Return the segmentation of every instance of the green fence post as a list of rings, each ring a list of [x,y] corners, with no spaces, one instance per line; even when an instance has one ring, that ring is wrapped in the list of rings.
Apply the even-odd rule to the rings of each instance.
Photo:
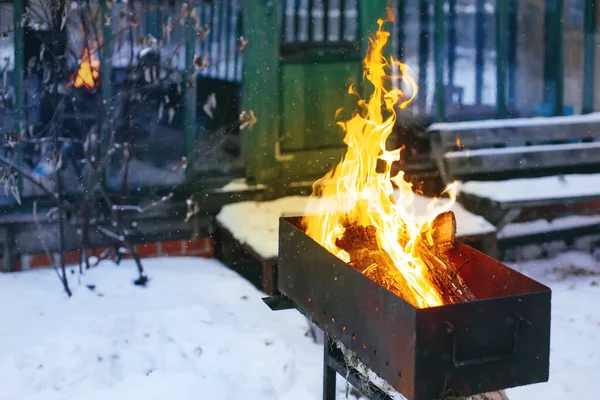
[[[103,23],[102,32],[101,57],[100,69],[101,79],[101,94],[104,111],[103,118],[108,115],[109,104],[112,93],[112,27],[111,10],[109,7],[107,0],[102,0],[101,9],[102,19]],[[106,125],[104,124],[102,128],[102,139],[105,146],[107,145],[106,140],[107,140]]]
[[[399,61],[405,61],[405,36],[404,29],[406,18],[406,0],[398,0],[397,14],[396,18],[398,29],[397,39],[398,47],[397,52]]]
[[[386,19],[386,7],[388,4],[386,0],[371,0],[368,2],[359,2],[359,6],[358,10],[360,19],[359,20],[359,33],[362,46],[362,56],[364,57],[368,51],[369,43],[369,39],[374,35],[378,28],[377,19]],[[392,46],[392,36],[390,35],[387,45],[383,50],[383,55],[389,60],[391,55],[393,55]],[[371,95],[372,86],[368,84],[366,85],[362,85],[361,92],[363,98],[368,99]],[[389,24],[384,25],[384,30],[389,30],[392,25]]]
[[[448,84],[450,87],[454,87],[455,81],[456,49],[457,49],[457,29],[456,0],[449,0],[448,5],[448,45],[447,54],[448,76]]]
[[[418,79],[419,91],[417,101],[419,113],[424,114],[426,113],[427,105],[428,79],[427,75],[430,50],[429,42],[430,38],[430,21],[429,10],[430,0],[420,0],[419,5],[419,28],[418,51]]]
[[[109,132],[107,122],[107,117],[109,119],[112,100],[112,47],[113,43],[112,28],[111,8],[108,0],[101,0],[102,41],[101,46],[100,73],[102,108],[102,112],[100,122],[100,134],[101,154],[104,154],[109,145]],[[111,163],[107,162],[103,174],[104,182],[108,182],[111,174]]]
[[[507,47],[506,25],[507,25],[507,0],[496,0],[496,62],[497,72],[496,81],[497,97],[496,101],[498,118],[505,118],[507,115],[506,92],[506,69]]]
[[[564,23],[563,20],[564,0],[556,0],[558,4],[556,7],[556,35],[557,57],[555,62],[557,62],[556,77],[556,92],[555,96],[556,100],[554,114],[558,116],[563,115],[564,95],[564,46],[563,27]]]
[[[14,68],[13,72],[14,88],[14,129],[20,132],[22,129],[24,90],[23,74],[24,70],[24,32],[22,22],[24,11],[23,0],[15,0],[13,4],[14,24]]]
[[[197,100],[195,67],[194,63],[196,48],[196,38],[195,19],[190,15],[185,17],[184,31],[185,29],[185,59],[184,88],[184,125],[183,152],[184,156],[189,157],[195,149],[197,128],[196,125],[196,106]],[[193,2],[190,6],[190,14],[195,5]]]
[[[280,112],[281,87],[279,57],[281,36],[278,25],[278,0],[243,0],[242,5],[242,10],[244,37],[249,41],[243,53],[244,57],[243,81],[244,79],[243,108],[248,112],[253,111],[257,120],[252,128],[247,128],[242,132],[243,142],[242,150],[246,168],[246,176],[250,181],[261,182],[277,179],[279,172],[275,155],[275,144],[279,139],[281,117]]]
[[[363,52],[365,55],[368,44],[368,40],[376,31],[378,26],[377,23],[378,19],[385,19],[386,15],[386,5],[388,4],[386,0],[371,0],[367,2],[359,2],[359,6],[358,10],[360,19],[359,22],[359,30],[360,38],[365,45]],[[391,54],[391,47],[389,44],[386,49],[386,53]]]
[[[583,98],[582,113],[592,113],[594,109],[595,70],[594,72],[595,56],[596,15],[596,0],[586,0],[585,7],[585,16],[584,29],[585,33],[584,46],[584,69],[583,92]]]
[[[445,25],[444,0],[435,0],[434,18],[435,20],[434,45],[435,83],[435,116],[437,121],[443,121],[445,118],[445,96],[444,73],[444,51],[445,45],[444,41],[445,33]]]
[[[544,81],[545,85],[544,96],[544,102],[552,104],[554,115],[563,115],[564,83],[563,24],[562,17],[564,5],[564,0],[546,0],[545,17],[545,41],[544,64]]]

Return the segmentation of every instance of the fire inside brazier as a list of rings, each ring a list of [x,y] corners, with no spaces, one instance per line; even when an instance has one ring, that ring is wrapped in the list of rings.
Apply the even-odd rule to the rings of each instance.
[[[300,218],[281,218],[280,223],[278,281],[278,290],[293,302],[296,308],[314,322],[333,339],[340,342],[381,378],[410,400],[431,400],[450,393],[463,396],[544,381],[548,380],[550,335],[550,289],[468,246],[456,242],[454,247],[446,253],[448,268],[460,277],[475,299],[425,308],[416,307],[329,252],[304,233]]]
[[[316,182],[304,216],[280,219],[278,276],[277,283],[281,296],[265,301],[274,309],[294,307],[316,323],[326,334],[324,382],[324,399],[335,397],[335,373],[331,376],[331,369],[354,376],[354,371],[333,362],[328,346],[337,345],[357,357],[361,363],[410,400],[428,400],[488,392],[548,380],[551,289],[455,240],[456,221],[451,208],[459,188],[457,183],[447,187],[448,201],[434,199],[422,215],[417,214],[412,203],[414,194],[402,171],[392,177],[392,163],[400,161],[401,149],[388,150],[386,142],[396,123],[395,109],[408,107],[418,89],[407,66],[382,54],[390,34],[383,29],[384,21],[380,20],[364,62],[364,78],[374,87],[368,101],[362,100],[351,85],[349,93],[358,97],[358,109],[348,121],[337,121],[345,134],[346,152],[342,161],[327,175]],[[376,398],[386,398],[385,392]]]

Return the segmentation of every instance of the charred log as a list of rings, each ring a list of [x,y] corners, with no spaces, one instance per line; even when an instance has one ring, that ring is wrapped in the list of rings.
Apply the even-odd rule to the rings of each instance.
[[[426,266],[430,281],[440,294],[444,303],[449,304],[475,300],[475,297],[459,275],[451,268],[447,258],[443,253],[454,247],[456,224],[455,218],[452,212],[441,213],[433,222],[428,229],[411,242],[405,230],[401,230],[398,235],[398,240],[405,248],[410,249]],[[416,307],[417,301],[406,280],[402,274],[394,264],[392,258],[381,247],[377,239],[377,232],[375,226],[349,225],[341,238],[336,241],[336,245],[350,255],[350,265]]]
[[[394,265],[393,261],[389,255],[380,246],[377,240],[376,233],[376,228],[373,226],[364,226],[354,225],[348,227],[342,237],[336,241],[336,245],[340,248],[348,252],[350,256],[350,265],[371,279],[397,295],[417,308],[418,306],[417,302],[409,288],[408,284],[403,276]]]

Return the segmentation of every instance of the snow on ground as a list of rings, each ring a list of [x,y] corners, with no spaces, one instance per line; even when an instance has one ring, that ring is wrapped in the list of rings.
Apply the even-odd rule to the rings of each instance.
[[[600,399],[600,382],[599,378],[600,364],[600,309],[597,304],[600,297],[600,262],[587,253],[567,252],[549,260],[541,260],[522,263],[512,266],[551,287],[552,291],[550,382],[510,389],[507,394],[511,400],[543,399],[547,400],[588,399]]]
[[[224,206],[217,216],[219,223],[229,231],[239,241],[248,245],[264,258],[272,258],[277,256],[278,248],[278,234],[279,220],[280,216],[303,215],[307,209],[309,196],[289,196],[272,201],[260,202],[240,202]],[[457,222],[457,233],[458,237],[493,232],[495,228],[482,217],[469,212],[456,202],[452,208],[456,216]],[[431,199],[415,194],[413,206],[417,215],[425,215],[427,207]]]
[[[322,348],[306,336],[307,322],[295,311],[272,312],[261,301],[262,294],[235,273],[215,261],[191,258],[157,258],[144,261],[151,280],[147,288],[135,287],[131,282],[136,277],[133,262],[126,261],[119,267],[106,263],[86,273],[84,282],[78,284],[77,274],[71,276],[74,297],[67,299],[51,269],[0,275],[0,359],[0,400],[30,400],[179,399],[253,399],[316,400],[321,398]],[[510,400],[597,399],[600,392],[600,310],[596,304],[600,294],[600,263],[585,253],[565,253],[554,259],[520,264],[516,267],[553,288],[551,363],[550,382],[509,390]],[[344,398],[345,381],[338,376],[338,398]],[[95,291],[89,290],[84,284],[95,284]]]
[[[146,289],[132,285],[136,267],[128,260],[120,268],[107,263],[87,273],[84,280],[97,286],[93,292],[72,278],[75,294],[71,299],[65,298],[53,270],[42,270],[0,275],[0,300],[4,306],[0,311],[0,400],[24,400],[177,399],[317,399],[320,393],[322,349],[305,336],[307,322],[295,311],[272,312],[261,301],[262,294],[235,273],[215,261],[190,258],[158,258],[145,260],[144,264],[152,280]]]
[[[551,198],[566,198],[580,196],[596,196],[600,194],[600,174],[575,174],[573,175],[560,175],[535,178],[515,179],[500,181],[470,181],[461,183],[461,192],[475,195],[497,201],[524,201]]]

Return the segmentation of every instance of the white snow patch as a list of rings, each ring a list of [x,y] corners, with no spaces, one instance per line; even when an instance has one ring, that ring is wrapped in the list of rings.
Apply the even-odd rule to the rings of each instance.
[[[217,190],[221,192],[227,192],[242,191],[251,190],[264,189],[267,187],[263,184],[249,185],[245,178],[242,178],[233,180]]]
[[[600,174],[582,174],[578,175],[564,175],[535,178],[515,179],[500,181],[470,181],[461,183],[461,190],[462,192],[497,201],[525,201],[552,198],[558,199],[585,196],[600,196]]]
[[[586,399],[595,399],[599,397],[600,389],[600,381],[597,377],[600,370],[600,309],[597,304],[600,293],[600,262],[589,254],[577,252],[566,252],[552,259],[520,263],[512,266],[549,286],[552,290],[550,377],[549,382],[521,387],[507,390],[507,395],[512,400],[542,399],[547,400]]]
[[[119,267],[108,263],[87,272],[79,284],[78,274],[70,275],[74,297],[66,298],[53,270],[36,270],[12,274],[0,274],[0,301],[7,306],[0,308],[0,400],[80,400],[129,399],[163,400],[169,398],[181,400],[192,399],[319,399],[321,394],[322,348],[307,337],[308,323],[296,310],[273,313],[260,299],[264,295],[235,273],[215,261],[195,258],[159,258],[143,260],[151,280],[146,288],[135,287],[132,282],[136,275],[135,265],[128,259]],[[343,381],[339,379],[339,391],[344,391]],[[95,284],[94,291],[87,289],[86,284]]]
[[[147,288],[135,287],[131,282],[136,276],[134,263],[126,259],[121,266],[105,264],[87,272],[79,284],[77,275],[70,275],[74,296],[69,299],[64,295],[52,270],[40,270],[0,275],[0,321],[0,400],[80,400],[177,399],[250,399],[317,400],[321,398],[322,382],[322,346],[316,345],[305,335],[308,326],[306,320],[296,311],[273,312],[260,301],[263,295],[242,278],[216,261],[192,258],[159,258],[143,260],[151,280]],[[596,305],[600,292],[600,263],[589,254],[569,252],[552,259],[518,264],[513,266],[552,287],[551,373],[549,382],[508,390],[510,400],[543,399],[547,400],[592,399],[600,392],[600,380],[596,379],[600,366],[600,308]],[[345,381],[338,376],[338,398],[344,398]],[[96,284],[94,291],[88,290],[85,284]]]
[[[278,199],[273,201],[259,202],[243,202],[225,205],[217,216],[218,222],[232,234],[234,238],[250,247],[262,257],[266,259],[278,257],[278,237],[279,217],[286,215],[302,215],[306,212],[309,202],[309,196],[292,196]],[[457,220],[457,233],[458,237],[494,232],[495,228],[482,217],[471,213],[466,210],[459,204],[455,203],[452,208]],[[415,194],[413,205],[416,215],[426,215],[427,207],[431,199]]]

